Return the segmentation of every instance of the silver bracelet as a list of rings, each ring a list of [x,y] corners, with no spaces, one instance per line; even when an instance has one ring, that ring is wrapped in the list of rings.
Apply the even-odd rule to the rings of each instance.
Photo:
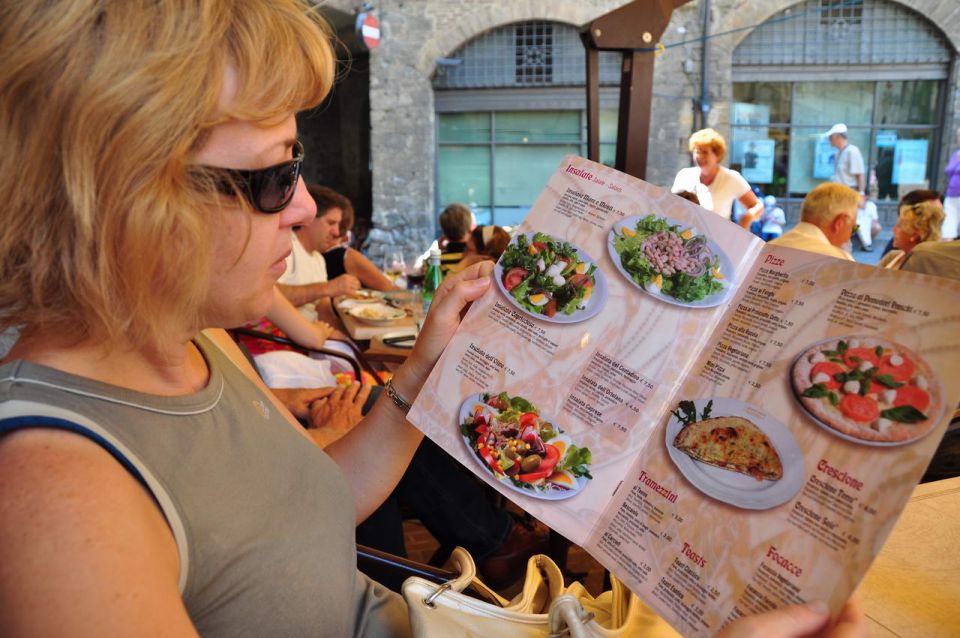
[[[393,381],[391,377],[385,384],[384,388],[387,395],[396,406],[406,415],[411,410],[411,404],[406,399],[399,395],[393,385]]]

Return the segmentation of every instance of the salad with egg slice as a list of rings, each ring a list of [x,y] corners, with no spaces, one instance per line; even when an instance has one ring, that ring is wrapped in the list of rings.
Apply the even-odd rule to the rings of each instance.
[[[720,270],[720,259],[709,246],[705,236],[696,234],[692,228],[684,228],[656,215],[649,215],[637,221],[635,225],[624,225],[613,237],[613,247],[619,257],[622,268],[637,285],[648,290],[652,289],[685,303],[695,302],[724,289],[722,281],[724,277]]]
[[[538,232],[529,237],[522,233],[508,246],[501,259],[503,287],[521,307],[532,313],[553,317],[558,313],[569,315],[586,308],[596,283],[596,264],[585,262],[581,259],[576,248],[567,242],[561,242],[546,234]]]
[[[501,392],[470,395],[461,411],[460,432],[482,464],[499,480],[522,490],[547,498],[561,498],[572,495],[580,490],[587,479],[592,478],[589,469],[592,458],[589,448],[576,446],[560,427],[542,415],[534,405],[522,397]]]

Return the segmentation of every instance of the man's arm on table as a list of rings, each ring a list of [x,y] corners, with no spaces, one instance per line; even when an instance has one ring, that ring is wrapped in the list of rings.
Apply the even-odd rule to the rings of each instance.
[[[359,280],[352,275],[344,274],[330,281],[307,284],[293,285],[278,283],[277,287],[294,306],[300,306],[325,297],[333,297],[354,292],[360,288]]]

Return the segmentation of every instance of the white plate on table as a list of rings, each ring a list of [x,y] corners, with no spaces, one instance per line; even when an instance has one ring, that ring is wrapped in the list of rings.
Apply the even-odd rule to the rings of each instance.
[[[703,493],[715,499],[743,509],[764,510],[779,506],[793,498],[803,485],[805,479],[804,460],[791,431],[785,425],[756,406],[731,398],[714,398],[711,417],[738,416],[747,419],[767,435],[779,455],[783,469],[783,477],[775,481],[765,479],[760,481],[748,475],[699,462],[673,446],[673,442],[684,425],[672,414],[666,426],[665,442],[670,458],[687,480]],[[694,400],[698,415],[702,412],[709,399]]]
[[[381,303],[377,304],[363,304],[350,308],[347,312],[351,317],[365,324],[373,326],[387,326],[392,325],[403,319],[407,316],[405,311],[401,309]]]

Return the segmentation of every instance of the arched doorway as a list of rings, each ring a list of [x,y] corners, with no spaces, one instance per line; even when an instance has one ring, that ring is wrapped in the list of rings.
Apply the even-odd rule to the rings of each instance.
[[[526,21],[507,25],[482,33],[439,62],[432,80],[437,126],[436,211],[455,201],[469,205],[481,224],[514,225],[521,220],[565,154],[586,155],[586,125],[584,107],[584,51],[575,26],[551,21]],[[619,75],[619,57],[601,55],[601,160],[612,165],[615,153]]]
[[[889,0],[805,0],[771,17],[747,36],[735,49],[733,57],[733,104],[731,109],[732,165],[738,165],[749,181],[776,196],[800,197],[832,174],[832,148],[823,135],[835,122],[848,125],[850,141],[860,148],[871,173],[869,182],[872,195],[877,199],[894,201],[906,191],[920,187],[937,188],[940,180],[941,132],[947,106],[947,82],[955,53],[942,32],[919,13]]]

